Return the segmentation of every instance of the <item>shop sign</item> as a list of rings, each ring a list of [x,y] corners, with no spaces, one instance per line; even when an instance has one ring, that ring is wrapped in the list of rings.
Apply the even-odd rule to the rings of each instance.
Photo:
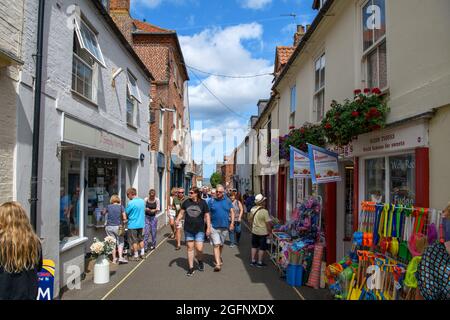
[[[50,260],[44,259],[42,268],[40,272],[38,272],[38,293],[37,300],[53,300],[54,281],[55,269],[55,265],[54,261]]]
[[[363,156],[378,153],[396,152],[428,145],[428,135],[426,126],[422,123],[411,126],[405,126],[379,131],[375,131],[359,136],[357,140],[353,144],[353,156]]]
[[[66,117],[64,119],[64,125],[63,140],[67,142],[77,144],[98,150],[108,152],[114,154],[126,156],[133,158],[139,158],[139,145],[128,141],[122,138],[91,126],[76,120]]]
[[[310,166],[310,162],[309,155],[294,147],[290,146],[290,179],[299,178],[311,178]]]
[[[278,172],[278,166],[270,165],[272,166],[265,167],[261,167],[260,174],[261,176],[272,175],[276,175]]]
[[[311,176],[313,184],[317,184],[335,182],[341,181],[341,178],[339,174],[338,154],[322,148],[309,144],[308,145],[308,152],[310,160]]]

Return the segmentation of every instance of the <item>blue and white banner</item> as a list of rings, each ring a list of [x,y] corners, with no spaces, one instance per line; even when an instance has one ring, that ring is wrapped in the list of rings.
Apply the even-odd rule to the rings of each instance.
[[[308,151],[311,167],[311,175],[313,184],[317,184],[335,182],[342,181],[339,173],[338,154],[330,151],[323,148],[318,147],[314,145],[308,144]]]
[[[309,155],[294,147],[290,146],[290,179],[297,178],[311,178],[310,166],[310,162]]]

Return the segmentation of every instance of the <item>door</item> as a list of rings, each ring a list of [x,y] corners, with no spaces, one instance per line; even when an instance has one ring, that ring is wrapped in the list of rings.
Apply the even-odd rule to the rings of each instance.
[[[287,184],[286,175],[286,167],[282,167],[279,169],[278,182],[278,214],[277,216],[280,221],[284,223],[286,219],[286,199],[287,194],[286,193],[286,182]]]

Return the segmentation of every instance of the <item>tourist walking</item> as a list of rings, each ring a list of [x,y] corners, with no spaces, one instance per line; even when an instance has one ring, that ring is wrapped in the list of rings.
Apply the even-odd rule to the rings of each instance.
[[[172,233],[169,238],[171,239],[175,239],[176,228],[175,223],[176,214],[176,210],[174,210],[174,206],[173,201],[177,195],[177,191],[178,189],[174,187],[171,191],[171,195],[169,199],[169,205],[167,211],[168,216],[169,220],[170,228],[171,226]]]
[[[38,293],[38,272],[40,272],[42,267],[42,252],[40,240],[33,230],[24,208],[17,202],[5,202],[0,207],[0,300],[36,300]]]
[[[206,201],[211,197],[209,193],[208,192],[208,187],[205,186],[202,188],[201,199]]]
[[[221,269],[223,263],[222,254],[224,242],[228,235],[228,230],[234,230],[234,219],[235,215],[231,201],[224,196],[225,191],[223,185],[217,185],[216,190],[217,193],[215,198],[210,201],[211,222],[212,226],[211,231],[211,242],[214,247],[215,266],[214,271],[218,273]],[[231,215],[231,221],[229,220]]]
[[[135,188],[131,188],[127,190],[127,196],[129,200],[126,210],[127,217],[128,221],[128,238],[130,243],[133,250],[134,255],[132,260],[137,261],[140,259],[138,258],[144,259],[145,257],[144,243],[143,234],[143,230],[145,226],[145,201],[137,196],[137,192]]]
[[[250,191],[248,196],[245,201],[246,210],[247,214],[255,205],[255,199],[253,191]]]
[[[201,191],[196,187],[192,187],[189,193],[189,198],[185,200],[182,204],[180,212],[177,218],[177,223],[184,219],[184,229],[186,245],[189,270],[188,268],[187,276],[191,276],[195,273],[194,266],[194,257],[196,256],[198,263],[198,268],[200,271],[204,271],[203,255],[203,244],[205,240],[205,233],[207,237],[211,232],[211,223],[209,209],[205,200],[201,199]]]
[[[255,199],[255,206],[251,209],[249,217],[249,221],[251,225],[252,235],[251,265],[251,266],[262,267],[267,266],[263,261],[264,254],[268,247],[267,243],[267,239],[268,235],[272,233],[272,221],[268,211],[266,208],[266,198],[262,194],[258,194]]]
[[[229,229],[230,244],[230,248],[232,248],[236,245],[239,244],[241,233],[241,223],[242,217],[244,212],[242,203],[237,196],[237,192],[235,191],[231,193],[230,199],[233,206],[234,216],[234,228],[233,230]],[[231,223],[231,215],[230,217],[230,225]]]
[[[173,203],[173,208],[176,212],[176,216],[177,218],[181,209],[182,203],[186,200],[184,188],[179,188],[177,192],[177,197],[174,198]],[[175,236],[176,242],[176,246],[175,250],[180,250],[181,248],[181,231],[183,224],[183,220],[179,219],[175,220],[179,222],[175,223],[176,229]]]
[[[149,197],[144,199],[146,204],[145,215],[145,220],[144,243],[144,248],[150,250],[154,250],[156,246],[157,226],[158,223],[156,215],[160,212],[160,200],[156,197],[156,193],[154,189],[149,190]],[[152,237],[152,242],[149,248],[148,245],[150,233]]]
[[[102,213],[106,216],[106,224],[105,229],[107,236],[111,236],[116,240],[114,249],[112,253],[113,259],[113,264],[125,264],[129,262],[123,258],[124,240],[124,235],[120,234],[120,230],[127,221],[127,216],[126,216],[124,207],[121,204],[121,200],[118,195],[112,195],[110,199],[110,204],[104,210]],[[116,251],[118,251],[119,258],[117,259]]]

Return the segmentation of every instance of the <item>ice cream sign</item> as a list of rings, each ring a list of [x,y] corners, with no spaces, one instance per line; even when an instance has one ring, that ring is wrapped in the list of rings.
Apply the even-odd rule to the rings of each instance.
[[[334,182],[341,181],[341,178],[339,173],[338,158],[338,154],[316,146],[308,144],[308,151],[310,162],[310,166],[311,176],[313,184],[317,184]]]
[[[309,155],[291,146],[290,149],[290,178],[311,178],[310,169],[310,162]]]

